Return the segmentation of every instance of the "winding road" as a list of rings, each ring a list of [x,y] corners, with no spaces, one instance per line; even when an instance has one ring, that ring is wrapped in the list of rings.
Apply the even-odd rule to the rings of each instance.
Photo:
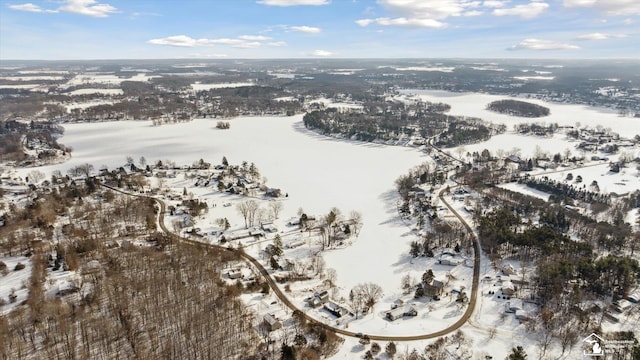
[[[164,201],[158,198],[146,195],[132,193],[113,187],[103,184],[102,186],[111,190],[130,196],[150,198],[156,201],[160,208],[158,215],[158,223],[162,231],[173,238],[180,241],[198,246],[204,246],[218,250],[225,251],[233,251],[246,261],[252,264],[260,273],[271,288],[273,292],[280,300],[285,305],[292,311],[300,311],[309,323],[317,324],[323,328],[344,336],[357,337],[361,336],[360,334],[331,326],[309,315],[292,303],[290,299],[281,290],[270,275],[268,271],[258,260],[242,251],[232,250],[218,245],[206,243],[182,237],[169,231],[164,222],[164,215],[166,211],[166,205]],[[479,285],[480,269],[480,246],[478,240],[470,226],[448,202],[444,198],[445,186],[438,193],[439,198],[464,226],[472,238],[474,250],[474,266],[471,295],[465,312],[457,321],[446,328],[435,332],[430,333],[405,336],[390,336],[371,334],[366,334],[371,340],[386,341],[410,341],[430,339],[441,337],[456,331],[468,321],[473,313],[477,302],[477,297]]]

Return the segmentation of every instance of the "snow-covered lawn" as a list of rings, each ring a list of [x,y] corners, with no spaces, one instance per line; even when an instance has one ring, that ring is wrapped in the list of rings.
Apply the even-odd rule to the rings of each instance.
[[[8,257],[0,258],[0,260],[6,264],[6,275],[0,274],[0,299],[5,302],[5,306],[0,306],[0,314],[8,312],[16,306],[20,304],[27,299],[29,280],[31,273],[32,264],[29,258],[22,256],[15,256],[13,257]],[[15,267],[19,263],[23,264],[25,266],[22,270],[14,271]],[[15,301],[11,302],[9,297],[12,293],[16,296]]]

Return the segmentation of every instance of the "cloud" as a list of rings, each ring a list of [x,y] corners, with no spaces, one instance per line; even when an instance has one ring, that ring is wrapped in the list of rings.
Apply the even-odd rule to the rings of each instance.
[[[487,0],[483,2],[482,6],[489,8],[500,8],[505,6],[509,1],[503,1],[491,0]]]
[[[94,17],[108,17],[110,14],[118,12],[118,9],[108,4],[97,3],[95,0],[67,0],[65,5],[60,7],[58,10],[66,12],[74,13]]]
[[[271,6],[277,6],[286,7],[290,6],[311,5],[311,6],[328,5],[330,0],[260,0],[256,2],[259,4]]]
[[[44,9],[37,5],[35,5],[31,3],[26,3],[24,4],[8,5],[8,8],[14,10],[30,12],[41,13],[45,12],[54,13],[58,11],[54,10],[48,10]]]
[[[250,41],[264,41],[271,40],[271,38],[269,37],[264,36],[260,35],[242,35],[238,37],[238,39]]]
[[[237,48],[245,49],[256,48],[262,46],[264,41],[271,40],[271,38],[269,37],[258,35],[242,35],[235,38],[218,38],[210,39],[206,38],[196,39],[186,35],[176,35],[167,37],[148,40],[148,44],[181,47],[203,47],[219,45],[225,45]],[[281,41],[277,42],[271,42],[266,45],[273,46],[286,46],[286,43]]]
[[[370,24],[374,23],[378,25],[385,26],[417,27],[434,28],[443,28],[447,26],[447,24],[434,19],[404,18],[405,17],[397,18],[385,18],[367,19],[361,19],[356,21],[357,24],[364,27]]]
[[[323,50],[316,50],[311,53],[312,56],[321,57],[326,57],[333,56],[334,54],[334,53],[329,51]]]
[[[320,33],[321,31],[321,29],[317,27],[303,26],[291,26],[290,29],[297,32],[309,33],[310,34]]]
[[[525,19],[528,19],[536,17],[545,11],[549,8],[549,4],[542,2],[531,2],[528,4],[524,4],[518,5],[512,8],[501,8],[493,10],[492,14],[496,16],[518,16]]]
[[[503,1],[489,0],[483,2],[479,0],[433,0],[429,1],[421,0],[380,0],[377,2],[393,16],[360,19],[355,22],[362,27],[374,24],[385,26],[419,27],[432,28],[446,28],[448,25],[444,20],[450,17],[469,16],[478,16],[483,14],[482,7],[491,8],[501,7],[509,1]]]
[[[574,45],[554,42],[546,40],[534,39],[526,39],[506,49],[511,51],[520,50],[534,50],[538,51],[559,50],[573,50],[580,49],[579,47]]]
[[[591,34],[586,34],[578,36],[573,40],[576,40],[583,41],[600,40],[604,40],[612,38],[623,38],[627,36],[623,34],[615,34],[593,33],[589,33]]]
[[[176,35],[163,38],[153,39],[149,40],[148,43],[156,45],[161,45],[181,47],[210,46],[214,44],[208,39],[194,39],[188,36],[184,35]]]
[[[25,11],[39,13],[54,13],[65,12],[78,14],[87,16],[104,18],[109,16],[111,14],[119,12],[117,8],[108,4],[99,3],[95,0],[65,0],[63,5],[55,9],[45,9],[31,3],[12,5],[7,6],[13,10]]]
[[[459,16],[467,10],[480,7],[481,2],[473,0],[439,0],[435,1],[413,0],[379,0],[380,5],[399,17],[403,17],[413,19],[436,19],[440,20],[452,16]]]
[[[606,15],[613,16],[624,15],[622,16],[640,15],[640,2],[636,0],[564,0],[562,4],[566,7],[579,7],[592,8],[598,11],[602,12]]]

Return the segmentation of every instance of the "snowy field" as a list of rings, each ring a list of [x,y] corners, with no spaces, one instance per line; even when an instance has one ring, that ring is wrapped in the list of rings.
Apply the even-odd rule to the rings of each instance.
[[[473,93],[458,93],[435,90],[417,90],[411,89],[400,91],[403,95],[414,94],[425,100],[433,102],[442,102],[451,105],[450,115],[473,116],[495,123],[505,124],[509,130],[513,129],[513,125],[524,123],[556,123],[560,126],[575,126],[579,122],[581,127],[588,126],[594,128],[598,125],[608,128],[624,137],[632,137],[636,134],[640,134],[640,119],[619,116],[614,110],[595,108],[582,105],[552,103],[534,99],[523,99],[523,100],[550,108],[550,115],[542,118],[529,118],[515,117],[486,110],[486,106],[493,101],[509,98],[508,96],[503,96]]]
[[[223,83],[205,84],[197,83],[191,84],[191,88],[195,91],[203,91],[215,89],[226,88],[233,88],[251,86],[255,86],[255,84],[250,82],[240,82],[238,83]]]
[[[85,88],[83,89],[78,89],[73,91],[68,94],[72,96],[83,95],[97,94],[108,95],[122,95],[124,90],[120,89],[111,89],[89,88]]]

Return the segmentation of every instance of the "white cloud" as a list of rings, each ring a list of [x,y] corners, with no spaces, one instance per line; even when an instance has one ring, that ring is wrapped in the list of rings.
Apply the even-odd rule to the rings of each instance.
[[[321,32],[321,29],[317,27],[303,26],[291,26],[290,29],[294,31],[312,34],[319,33]]]
[[[48,12],[52,13],[58,11],[52,10],[46,10],[37,5],[35,5],[31,3],[26,3],[24,4],[8,5],[8,8],[14,10],[32,12],[39,13]]]
[[[505,6],[509,1],[505,1],[489,0],[485,0],[482,5],[485,7],[492,8],[500,8]]]
[[[163,38],[152,39],[148,41],[149,44],[182,47],[202,47],[220,45],[226,45],[236,48],[247,49],[256,48],[262,46],[264,41],[271,40],[271,38],[269,37],[257,35],[242,35],[235,38],[219,38],[209,39],[207,38],[195,39],[189,36],[183,35],[176,35]],[[275,42],[271,42],[265,45],[272,46],[286,46],[287,44],[282,41],[277,41]]]
[[[636,0],[564,0],[562,4],[566,7],[580,7],[593,8],[607,15],[613,16],[624,15],[622,16],[636,15],[640,15],[640,1]]]
[[[623,34],[615,34],[593,33],[589,33],[591,34],[586,34],[578,36],[574,40],[586,41],[593,40],[604,40],[612,38],[623,38],[627,36]]]
[[[329,0],[260,0],[256,2],[259,4],[273,6],[277,6],[286,7],[290,6],[309,5],[314,6],[325,5],[329,5]]]
[[[188,36],[184,35],[176,35],[163,38],[153,39],[149,40],[148,43],[156,45],[163,45],[181,47],[210,46],[214,44],[208,39],[194,39]]]
[[[271,38],[269,37],[264,36],[260,35],[242,35],[238,37],[238,39],[250,41],[264,41],[271,40]]]
[[[99,3],[95,0],[63,0],[64,4],[56,9],[45,9],[37,5],[30,3],[12,5],[8,5],[9,8],[13,10],[25,11],[39,13],[54,13],[65,12],[78,14],[87,16],[104,18],[109,16],[111,14],[119,12],[117,8],[111,5],[104,3]],[[134,18],[142,14],[139,13],[133,13]]]
[[[513,8],[497,9],[493,10],[492,14],[496,16],[518,16],[525,19],[528,19],[536,17],[545,11],[549,8],[549,4],[542,2],[530,2],[529,4],[525,4],[517,5]]]
[[[437,28],[443,28],[448,25],[435,19],[417,18],[392,18],[382,17],[384,18],[369,19],[365,19],[357,20],[356,23],[361,26],[367,26],[372,23],[383,26],[393,26],[414,27]]]
[[[328,57],[334,55],[334,53],[329,51],[323,50],[316,50],[312,52],[313,57],[314,56],[321,57]]]
[[[573,50],[580,49],[579,47],[574,45],[554,42],[546,40],[536,39],[530,38],[532,39],[526,39],[517,44],[516,44],[506,49],[509,50],[538,50],[542,51],[551,50]]]
[[[393,16],[389,16],[376,18],[368,18],[357,20],[356,23],[361,26],[367,26],[371,24],[386,26],[420,27],[431,28],[446,28],[448,25],[444,20],[450,17],[469,16],[479,16],[483,14],[483,8],[500,8],[509,2],[509,0],[500,1],[498,0],[487,0],[485,1],[475,0],[380,0],[377,2]]]
[[[108,17],[110,14],[118,12],[118,9],[108,4],[97,3],[95,0],[67,0],[65,5],[60,7],[59,10],[61,11],[79,14],[94,17]]]
[[[400,18],[415,19],[433,19],[440,20],[452,16],[461,16],[466,10],[476,8],[481,5],[481,1],[463,0],[434,0],[430,1],[418,0],[379,0],[379,4]]]

